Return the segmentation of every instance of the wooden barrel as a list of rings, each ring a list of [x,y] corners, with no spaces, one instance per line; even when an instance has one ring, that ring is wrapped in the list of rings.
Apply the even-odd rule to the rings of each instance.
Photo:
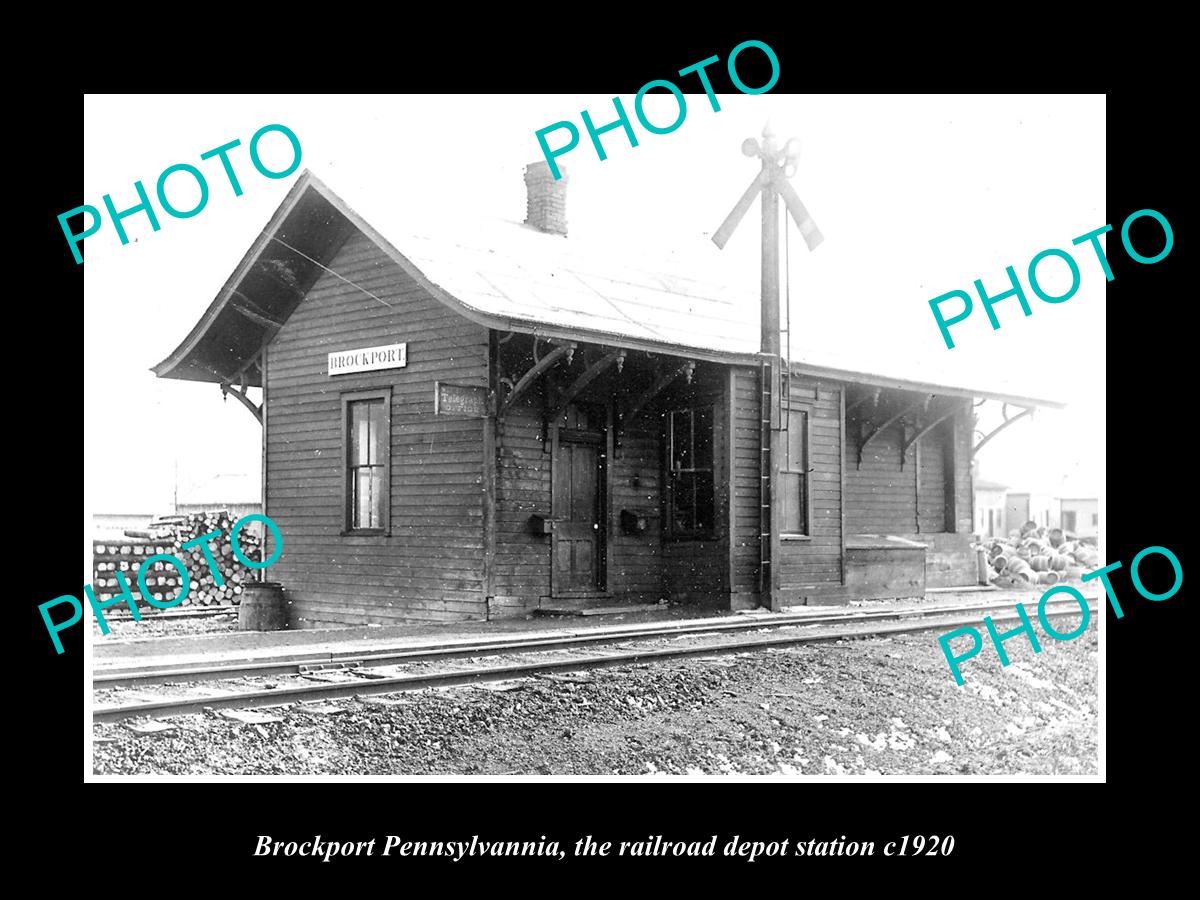
[[[282,630],[289,628],[289,603],[286,599],[281,585],[273,582],[254,582],[242,585],[241,602],[238,608],[238,630],[255,631],[265,631]]]
[[[1036,580],[1036,574],[1025,560],[1019,557],[1010,560],[1003,573],[1015,579],[1023,580],[1028,583],[1034,583]]]

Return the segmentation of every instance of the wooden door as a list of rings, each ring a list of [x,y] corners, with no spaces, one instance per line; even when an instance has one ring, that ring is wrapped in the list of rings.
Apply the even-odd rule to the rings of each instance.
[[[563,428],[559,432],[553,460],[552,511],[555,522],[552,538],[552,589],[554,594],[587,593],[603,590],[600,581],[600,557],[603,550],[603,530],[601,521],[602,499],[603,436],[600,432]]]

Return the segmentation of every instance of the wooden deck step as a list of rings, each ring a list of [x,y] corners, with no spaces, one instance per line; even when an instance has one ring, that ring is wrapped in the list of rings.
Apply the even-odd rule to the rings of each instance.
[[[545,604],[534,611],[534,615],[545,616],[588,616],[611,615],[630,613],[642,613],[660,610],[664,608],[657,604],[628,604],[597,606],[588,606],[576,601],[572,602],[568,601],[560,603],[556,602]]]

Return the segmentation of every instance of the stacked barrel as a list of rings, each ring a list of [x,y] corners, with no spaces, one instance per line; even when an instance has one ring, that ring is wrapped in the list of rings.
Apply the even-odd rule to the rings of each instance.
[[[1085,572],[1093,570],[1099,566],[1098,550],[1092,538],[1077,538],[1057,528],[1036,528],[1031,523],[1022,529],[1020,535],[1007,539],[994,538],[982,542],[991,572],[990,579],[992,584],[1005,587],[1018,587],[1031,584],[1050,585],[1071,581],[1078,581]]]
[[[105,601],[122,594],[117,574],[122,573],[136,599],[143,600],[137,576],[146,560],[158,554],[174,556],[186,565],[190,582],[188,595],[178,607],[229,606],[238,604],[245,584],[255,580],[255,571],[242,563],[234,556],[230,532],[236,521],[225,510],[174,517],[171,524],[156,527],[147,533],[161,536],[140,538],[127,536],[118,539],[98,539],[93,542],[93,590],[98,600]],[[147,592],[158,602],[170,602],[179,596],[181,577],[176,565],[160,558],[151,563],[145,579]],[[261,541],[254,527],[245,527],[238,533],[238,542],[244,556],[255,563],[262,559]],[[220,531],[220,536],[206,543],[216,568],[221,573],[223,584],[219,585],[199,545],[184,550],[183,544],[212,531]]]

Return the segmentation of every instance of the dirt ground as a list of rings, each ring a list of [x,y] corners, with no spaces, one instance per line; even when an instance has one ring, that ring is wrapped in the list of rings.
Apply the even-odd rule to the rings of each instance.
[[[211,616],[178,618],[157,616],[152,612],[144,612],[141,620],[123,619],[108,619],[109,635],[102,635],[98,624],[93,617],[92,626],[95,640],[113,641],[118,640],[184,635],[225,634],[237,632],[237,608]]]
[[[1002,668],[990,647],[964,666],[965,686],[956,686],[933,633],[906,634],[725,656],[536,677],[500,684],[371,697],[256,711],[277,721],[242,723],[213,712],[164,720],[176,728],[153,735],[136,735],[129,722],[94,725],[94,771],[98,774],[660,774],[1095,774],[1097,770],[1097,640],[1094,626],[1078,639],[1062,643],[1046,640],[1039,655],[1014,638],[1007,643],[1012,665]]]

